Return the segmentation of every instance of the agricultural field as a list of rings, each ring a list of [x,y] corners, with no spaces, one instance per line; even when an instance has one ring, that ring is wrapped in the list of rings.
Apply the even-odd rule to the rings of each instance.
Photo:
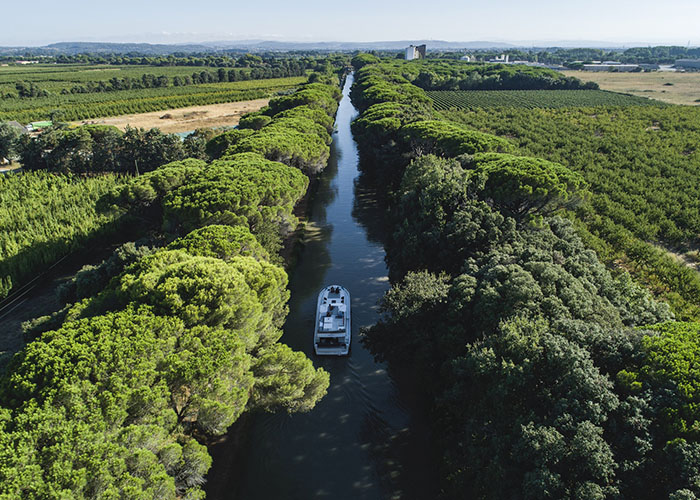
[[[620,92],[653,99],[673,104],[690,105],[700,105],[700,73],[694,72],[651,72],[629,73],[573,71],[565,73],[587,81],[592,81],[598,84],[601,89],[616,92]]]
[[[58,176],[44,172],[27,172],[20,174],[0,174],[0,277],[0,298],[4,297],[15,284],[20,284],[71,251],[79,247],[87,240],[114,224],[121,212],[111,210],[102,213],[96,209],[97,201],[116,187],[126,182],[127,178],[110,174],[87,178],[72,176]]]
[[[158,128],[165,133],[177,133],[188,132],[200,128],[219,128],[235,126],[243,114],[256,111],[268,104],[268,98],[254,100],[212,104],[201,106],[195,106],[170,110],[123,115],[90,120],[75,121],[71,124],[76,126],[89,124],[112,125],[124,131],[127,127],[150,129],[151,128]]]
[[[454,122],[507,138],[517,146],[519,154],[541,158],[559,163],[581,174],[590,186],[590,204],[577,214],[585,234],[589,232],[587,243],[592,246],[605,261],[620,264],[636,273],[654,291],[668,298],[679,318],[697,319],[700,315],[697,299],[700,295],[700,275],[692,267],[686,267],[663,248],[691,258],[700,243],[700,183],[697,178],[700,167],[700,109],[686,106],[632,106],[626,108],[612,107],[544,109],[474,109],[468,112],[455,110],[442,112],[443,116]]]
[[[585,107],[600,106],[658,106],[663,104],[649,99],[607,91],[595,90],[499,90],[495,91],[485,90],[468,90],[466,91],[426,91],[427,95],[433,100],[436,109],[441,110],[501,107],[520,108],[557,108],[577,106]]]
[[[66,94],[52,94],[43,97],[9,98],[0,99],[0,121],[15,120],[22,123],[47,119],[63,121],[71,121],[135,113],[142,113],[191,106],[259,99],[288,91],[305,82],[307,77],[286,77],[272,79],[200,84],[184,86],[125,90],[106,92]]]
[[[16,82],[22,82],[33,83],[41,89],[54,94],[59,94],[63,91],[69,91],[77,85],[85,85],[91,82],[100,83],[108,83],[115,78],[122,79],[142,80],[143,75],[152,75],[157,78],[166,77],[172,82],[175,77],[183,79],[204,71],[214,74],[219,78],[219,69],[225,71],[227,75],[231,68],[219,68],[188,66],[151,66],[147,65],[123,66],[72,64],[36,64],[36,65],[0,67],[0,96],[10,93],[16,93]],[[236,75],[245,75],[241,80],[246,77],[250,77],[253,70],[249,68],[235,68]]]

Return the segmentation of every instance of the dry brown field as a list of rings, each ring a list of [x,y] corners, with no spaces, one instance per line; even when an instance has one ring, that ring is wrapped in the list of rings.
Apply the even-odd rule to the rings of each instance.
[[[161,111],[126,115],[74,122],[75,125],[92,124],[100,124],[113,125],[123,130],[128,126],[136,128],[159,128],[166,133],[174,133],[191,131],[200,128],[228,127],[237,125],[240,118],[243,114],[258,110],[267,105],[270,99],[258,99],[254,100],[198,106]]]
[[[688,73],[659,71],[655,72],[629,73],[574,71],[576,72],[565,72],[584,81],[592,81],[598,83],[601,89],[655,99],[673,104],[700,105],[700,72]]]

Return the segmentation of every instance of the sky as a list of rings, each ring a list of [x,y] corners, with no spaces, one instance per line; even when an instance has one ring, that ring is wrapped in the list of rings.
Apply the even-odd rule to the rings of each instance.
[[[525,45],[546,41],[604,41],[618,43],[690,44],[700,46],[700,0],[533,0],[528,2],[520,0],[386,0],[309,0],[199,0],[124,0],[106,2],[99,0],[34,0],[30,3],[8,1],[2,8],[3,28],[0,32],[0,46],[40,45],[62,41],[93,41],[171,43],[256,39],[291,41],[346,41],[427,40],[516,42]]]

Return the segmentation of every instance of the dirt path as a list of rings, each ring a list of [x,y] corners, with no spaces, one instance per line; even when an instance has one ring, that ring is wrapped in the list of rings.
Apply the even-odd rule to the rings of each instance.
[[[113,125],[123,130],[128,125],[132,127],[149,129],[156,127],[167,133],[174,133],[191,131],[197,128],[235,126],[243,114],[257,110],[267,105],[269,99],[252,100],[182,108],[153,112],[126,115],[74,122],[75,125],[92,124],[102,124]]]

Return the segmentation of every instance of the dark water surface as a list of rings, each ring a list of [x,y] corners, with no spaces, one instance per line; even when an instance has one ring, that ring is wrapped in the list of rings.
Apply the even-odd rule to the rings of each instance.
[[[307,355],[331,374],[331,385],[325,398],[310,413],[289,415],[285,413],[253,415],[233,470],[225,471],[215,462],[209,478],[212,484],[207,497],[218,499],[351,499],[434,498],[435,483],[429,462],[426,427],[422,411],[412,410],[411,394],[401,394],[384,365],[376,363],[359,341],[359,329],[377,322],[377,301],[389,287],[382,243],[381,213],[372,190],[364,186],[359,177],[357,148],[350,130],[350,123],[357,113],[349,98],[352,75],[346,81],[337,115],[330,160],[311,203],[306,243],[290,276],[290,313],[284,328],[283,342]],[[349,289],[352,299],[352,343],[350,356],[342,358],[317,357],[313,353],[312,342],[316,301],[319,290],[328,284],[340,284]]]

